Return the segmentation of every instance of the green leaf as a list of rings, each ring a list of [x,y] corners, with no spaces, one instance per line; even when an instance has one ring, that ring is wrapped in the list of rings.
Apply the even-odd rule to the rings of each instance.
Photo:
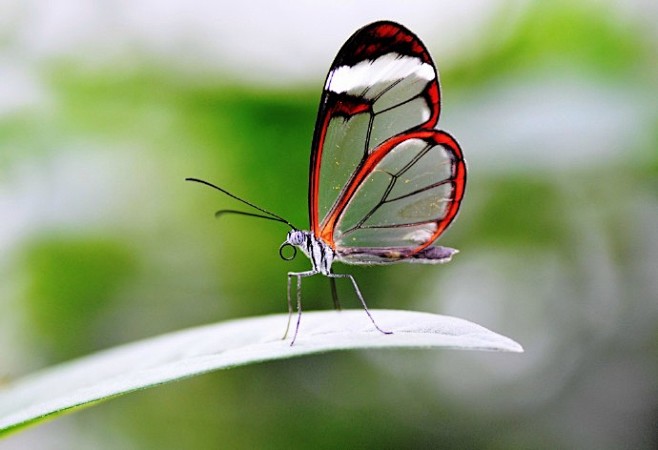
[[[286,314],[266,316],[231,321],[184,330],[110,349],[51,368],[17,381],[0,392],[0,436],[51,417],[103,400],[137,390],[219,369],[310,354],[339,350],[379,348],[450,348],[454,349],[523,352],[522,346],[512,340],[463,319],[426,313],[391,310],[370,310],[379,326],[394,333],[386,336],[375,329],[363,310],[321,311],[304,313],[296,343],[290,347],[290,333],[287,340],[281,340],[288,318]]]

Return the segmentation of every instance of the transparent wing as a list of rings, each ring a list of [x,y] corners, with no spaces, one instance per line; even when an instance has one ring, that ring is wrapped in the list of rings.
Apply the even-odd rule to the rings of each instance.
[[[329,72],[322,98],[311,159],[309,206],[312,231],[336,250],[339,258],[349,263],[382,263],[404,260],[419,262],[444,262],[455,252],[450,249],[429,247],[447,227],[457,214],[464,190],[466,171],[461,151],[456,141],[448,134],[435,129],[440,111],[440,94],[436,70],[426,49],[417,37],[400,25],[389,22],[378,22],[359,30],[341,49]]]
[[[460,199],[456,195],[461,160],[449,146],[442,145],[436,141],[443,135],[437,131],[424,138],[409,138],[396,145],[377,162],[358,185],[335,224],[333,235],[335,245],[343,247],[355,246],[364,247],[422,245],[437,231],[439,222],[447,216]]]
[[[340,199],[322,231],[323,236],[330,236],[339,255],[351,256],[352,263],[359,252],[364,259],[373,254],[383,258],[386,254],[383,249],[394,249],[387,253],[390,260],[409,258],[429,246],[449,225],[457,214],[463,197],[466,172],[463,157],[456,141],[449,134],[436,130],[422,130],[404,134],[380,146],[368,159],[349,185],[345,196]]]

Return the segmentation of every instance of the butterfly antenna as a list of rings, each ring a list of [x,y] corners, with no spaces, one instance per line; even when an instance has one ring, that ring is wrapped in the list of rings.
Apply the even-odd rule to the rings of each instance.
[[[281,219],[272,216],[257,214],[239,210],[224,209],[222,210],[218,210],[215,214],[215,218],[219,218],[226,214],[233,214],[259,218],[281,222]]]
[[[233,210],[221,210],[216,212],[215,216],[218,217],[226,213],[231,213],[244,215],[258,217],[270,220],[278,221],[286,224],[294,230],[298,230],[299,229],[285,219],[278,215],[256,205],[233,194],[228,191],[209,182],[195,178],[186,178],[185,180],[203,184],[215,189],[236,200],[266,214],[264,215],[256,214]]]

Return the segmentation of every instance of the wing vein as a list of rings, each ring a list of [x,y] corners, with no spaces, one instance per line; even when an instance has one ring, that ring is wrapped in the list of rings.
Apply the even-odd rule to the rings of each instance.
[[[424,187],[403,195],[390,199],[385,200],[384,203],[388,203],[392,202],[413,196],[418,194],[432,189],[439,186],[443,185],[447,183],[452,183],[452,178],[448,178],[432,184]]]

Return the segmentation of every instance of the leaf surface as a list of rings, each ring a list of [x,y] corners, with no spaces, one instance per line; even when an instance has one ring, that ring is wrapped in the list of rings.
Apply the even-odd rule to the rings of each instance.
[[[512,340],[466,320],[427,313],[392,310],[370,310],[380,327],[394,332],[387,336],[376,330],[363,310],[356,310],[304,312],[295,346],[290,347],[290,338],[281,340],[288,318],[287,314],[274,315],[235,320],[183,330],[106,350],[29,375],[0,390],[0,436],[50,417],[129,392],[219,369],[331,351],[382,348],[446,348],[472,350],[523,352],[522,346]]]

